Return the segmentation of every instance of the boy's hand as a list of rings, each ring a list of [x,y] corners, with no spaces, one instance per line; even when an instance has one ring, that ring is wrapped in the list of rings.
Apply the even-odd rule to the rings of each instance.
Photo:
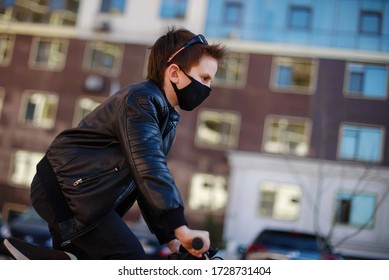
[[[182,226],[180,227],[175,229],[175,234],[177,238],[185,249],[194,256],[201,258],[203,253],[207,251],[209,248],[210,244],[209,233],[206,231],[198,230],[194,230],[190,229],[186,226]],[[191,243],[193,239],[198,238],[199,238],[203,240],[204,246],[200,250],[196,250],[192,248]]]
[[[173,254],[179,252],[179,250],[181,243],[179,240],[175,239],[172,240],[165,244],[170,250]]]

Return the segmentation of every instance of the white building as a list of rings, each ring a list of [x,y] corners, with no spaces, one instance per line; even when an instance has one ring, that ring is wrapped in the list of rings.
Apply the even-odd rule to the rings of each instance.
[[[315,232],[329,238],[330,242],[340,254],[371,258],[389,259],[389,221],[386,216],[389,211],[389,168],[369,167],[361,165],[343,164],[317,160],[307,160],[242,152],[229,153],[229,161],[231,168],[229,187],[229,201],[226,215],[224,236],[226,241],[230,258],[235,258],[237,247],[248,245],[246,241],[252,241],[260,231],[266,228],[277,228],[291,230]],[[375,213],[363,208],[352,216],[334,218],[336,208],[341,206],[341,201],[348,201],[348,194],[360,193],[359,199],[370,199],[376,206]],[[358,197],[354,197],[350,206],[358,208]],[[342,225],[342,219],[348,219],[354,226]],[[275,196],[271,199],[265,200],[270,196]]]

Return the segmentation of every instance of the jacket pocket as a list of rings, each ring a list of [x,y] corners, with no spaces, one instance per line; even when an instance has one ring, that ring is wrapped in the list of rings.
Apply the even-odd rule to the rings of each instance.
[[[73,182],[73,186],[75,187],[79,185],[84,183],[93,181],[103,177],[119,171],[119,169],[120,168],[116,167],[115,168],[99,172],[92,175],[83,177],[78,179]]]

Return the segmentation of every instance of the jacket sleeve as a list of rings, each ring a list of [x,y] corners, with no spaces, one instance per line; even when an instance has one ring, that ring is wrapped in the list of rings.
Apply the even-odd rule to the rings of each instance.
[[[168,168],[166,156],[163,150],[163,143],[162,134],[160,130],[160,120],[162,112],[167,118],[168,108],[159,95],[142,91],[138,91],[129,95],[126,102],[119,113],[119,135],[121,143],[133,175],[142,200],[147,204],[148,210],[155,220],[170,232],[182,225],[186,224],[184,213],[184,207],[181,196],[178,189]]]
[[[154,218],[150,211],[150,210],[147,203],[146,203],[142,197],[139,197],[137,201],[139,207],[141,211],[143,218],[145,221],[149,229],[157,238],[160,244],[164,244],[176,238],[174,234],[170,232],[164,227],[156,220]]]

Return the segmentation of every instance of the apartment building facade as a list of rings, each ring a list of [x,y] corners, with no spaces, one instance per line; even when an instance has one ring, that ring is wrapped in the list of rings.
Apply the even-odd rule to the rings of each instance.
[[[324,235],[344,254],[358,257],[389,258],[389,223],[385,217],[389,210],[388,190],[389,142],[386,132],[389,125],[388,95],[389,3],[383,0],[336,0],[322,1],[300,0],[255,1],[245,0],[177,0],[119,1],[56,1],[3,1],[0,6],[0,121],[1,147],[0,202],[4,216],[29,206],[28,188],[36,163],[51,141],[61,130],[77,124],[78,120],[123,85],[143,79],[149,46],[169,25],[182,26],[206,35],[209,41],[225,43],[230,52],[225,64],[219,69],[211,95],[200,108],[192,112],[183,112],[174,147],[169,156],[169,164],[183,195],[191,225],[210,229],[212,235],[220,235],[223,229],[223,237],[232,259],[239,245],[247,245],[262,228],[269,227],[314,231]],[[128,219],[138,219],[139,212],[129,212]]]
[[[389,122],[388,109],[388,1],[209,1],[205,34],[215,38],[229,38],[229,46],[239,53],[248,55],[248,65],[243,72],[241,86],[236,91],[240,102],[235,104],[242,117],[240,140],[238,148],[228,152],[229,172],[229,197],[224,226],[224,239],[232,256],[236,256],[236,248],[249,243],[265,228],[276,228],[314,232],[324,236],[340,253],[350,257],[373,258],[389,258],[389,227],[385,216],[388,211],[388,144],[387,129]]]

